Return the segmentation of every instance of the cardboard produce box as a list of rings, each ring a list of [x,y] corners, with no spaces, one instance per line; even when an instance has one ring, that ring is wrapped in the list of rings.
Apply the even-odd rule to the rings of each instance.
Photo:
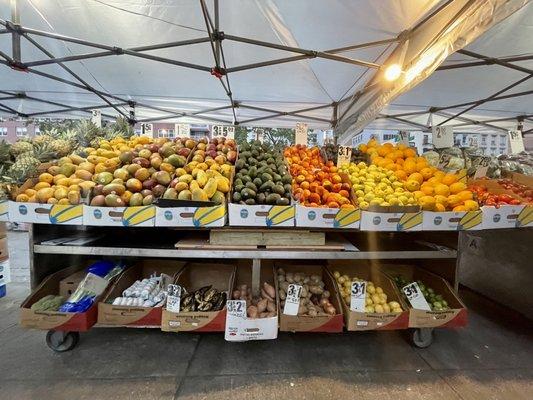
[[[66,299],[76,290],[78,286],[85,277],[87,272],[83,269],[63,279],[59,283],[59,295]]]
[[[122,296],[123,292],[131,286],[135,281],[150,277],[154,273],[158,275],[165,274],[169,276],[172,283],[178,273],[186,263],[174,260],[164,260],[144,259],[124,272],[110,289],[106,296],[98,303],[98,324],[103,326],[122,327],[151,328],[157,328],[161,327],[162,313],[163,307],[118,306],[112,304],[114,299]]]
[[[295,226],[295,205],[280,206],[276,205],[247,205],[231,203],[228,204],[229,226],[245,226],[268,227],[291,227]]]
[[[175,283],[190,292],[194,291],[209,285],[221,292],[227,292],[229,298],[233,289],[236,267],[228,264],[202,263],[188,263],[176,277]],[[189,331],[200,332],[221,332],[225,330],[226,312],[226,306],[221,311],[211,311],[203,312],[199,311],[174,313],[164,309],[162,313],[162,319],[161,330],[169,332]]]
[[[280,318],[280,330],[294,332],[327,332],[329,333],[342,332],[344,326],[342,308],[341,303],[336,286],[332,277],[328,272],[325,265],[300,263],[276,263],[276,288],[279,298],[279,284],[277,272],[278,268],[283,268],[287,274],[289,272],[296,273],[300,272],[309,275],[320,275],[325,285],[324,289],[330,292],[330,296],[329,300],[338,312],[334,315],[321,316],[289,315],[284,314],[280,302],[278,302],[278,311]]]
[[[226,321],[225,336],[225,340],[230,341],[270,340],[278,337],[278,321],[279,309],[277,316],[266,318],[233,318],[227,317]],[[252,287],[252,274],[250,265],[240,265],[237,270],[234,288],[236,289],[243,285],[247,285],[248,289]],[[264,281],[275,287],[274,278],[273,266],[267,262],[263,262],[261,267],[260,276],[261,288]],[[276,306],[280,303],[276,295]]]
[[[431,287],[436,293],[442,295],[451,309],[443,311],[429,311],[418,309],[409,308],[409,328],[432,328],[439,327],[454,328],[466,326],[467,322],[467,310],[465,306],[451,286],[445,279],[422,268],[409,265],[382,265],[381,269],[392,279],[397,276],[402,276],[409,282],[422,281],[427,287]]]
[[[372,281],[374,285],[382,288],[387,297],[387,302],[394,301],[398,302],[404,311],[401,313],[374,313],[351,311],[350,306],[339,296],[344,312],[346,326],[348,331],[381,330],[392,330],[407,329],[409,320],[409,311],[407,306],[404,302],[394,284],[390,279],[377,268],[365,261],[351,260],[337,260],[328,262],[328,272],[335,283],[335,290],[339,294],[339,287],[333,275],[336,270],[342,275],[348,275],[351,279],[355,276],[366,281]]]
[[[153,227],[155,222],[155,215],[156,213],[155,206],[151,205],[145,206],[119,207],[91,206],[85,205],[83,208],[83,224],[89,226],[122,226],[127,227],[131,226],[148,227]]]
[[[329,208],[307,207],[299,204],[295,206],[296,208],[296,215],[295,219],[297,227],[312,227],[331,228],[356,229],[360,227],[361,211],[359,208]]]
[[[21,306],[20,324],[23,328],[46,330],[73,331],[83,332],[88,330],[97,322],[97,304],[99,299],[97,298],[93,305],[86,311],[81,313],[74,313],[54,311],[35,311],[30,308],[33,304],[48,295],[59,295],[60,281],[85,268],[77,266],[64,269],[49,276],[25,299]],[[105,296],[105,292],[100,297]]]
[[[227,217],[227,207],[225,203],[220,205],[207,207],[170,207],[166,208],[162,207],[156,207],[155,226],[196,227],[222,227],[225,225]]]
[[[476,211],[463,211],[455,212],[451,211],[447,212],[439,212],[423,211],[423,230],[434,231],[449,231],[472,230],[479,230],[483,229],[483,213],[481,209]]]
[[[422,223],[423,221],[422,212],[418,206],[390,206],[386,207],[378,206],[372,206],[361,212],[360,230],[367,231],[418,231],[422,230]]]
[[[9,221],[9,201],[7,200],[0,200],[0,221],[5,221],[3,222]]]

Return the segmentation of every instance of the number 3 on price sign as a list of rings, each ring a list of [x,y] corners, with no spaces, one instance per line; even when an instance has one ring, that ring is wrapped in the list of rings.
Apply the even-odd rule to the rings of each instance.
[[[366,304],[366,282],[362,281],[356,281],[352,282],[351,289],[351,295],[350,310],[357,312],[364,312]]]
[[[246,318],[246,301],[244,300],[228,300],[227,303],[227,310],[228,314],[235,317]]]
[[[351,159],[352,152],[352,148],[347,146],[338,146],[337,157],[337,166],[338,168],[345,164],[346,164],[350,163]]]

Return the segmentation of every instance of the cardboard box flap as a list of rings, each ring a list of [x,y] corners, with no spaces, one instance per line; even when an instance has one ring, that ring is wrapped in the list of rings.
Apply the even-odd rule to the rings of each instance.
[[[175,282],[190,292],[212,284],[212,287],[222,292],[228,292],[230,295],[233,288],[233,283],[235,276],[236,269],[235,265],[210,263],[188,263],[180,272],[176,277]]]

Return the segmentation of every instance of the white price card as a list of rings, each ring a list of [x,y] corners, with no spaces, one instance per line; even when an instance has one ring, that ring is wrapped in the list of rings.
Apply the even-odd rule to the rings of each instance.
[[[91,122],[101,129],[102,126],[102,122],[101,111],[97,109],[92,109],[91,112]]]
[[[438,168],[439,170],[443,170],[447,168],[452,157],[450,154],[449,154],[444,153],[440,155],[438,164]]]
[[[402,288],[402,289],[410,303],[413,309],[431,311],[430,307],[422,293],[417,283],[413,282]]]
[[[351,293],[350,310],[357,312],[365,312],[366,300],[366,281],[353,281],[351,287]]]
[[[149,123],[145,123],[141,125],[141,134],[148,136],[153,136],[153,124]]]
[[[103,293],[109,284],[108,280],[97,275],[92,273],[88,273],[80,285],[84,290],[84,291],[92,294],[98,296]]]
[[[214,125],[212,129],[212,135],[213,137],[217,137],[221,136],[226,138],[229,139],[234,139],[235,135],[235,127],[233,126],[221,125]]]
[[[190,136],[191,129],[189,124],[175,124],[175,129],[176,137],[183,138],[189,138]]]
[[[171,312],[178,313],[180,312],[181,298],[181,294],[182,290],[181,286],[173,284],[169,284],[167,290],[167,300],[166,309]]]
[[[286,315],[297,315],[299,307],[300,301],[300,294],[302,289],[302,285],[293,284],[289,284],[286,295],[285,303],[283,313]]]
[[[453,147],[454,143],[453,130],[453,126],[432,126],[432,142],[435,148],[439,149],[440,148],[444,148]]]
[[[508,132],[509,136],[511,153],[516,154],[521,152],[525,150],[522,134],[520,130],[509,130]]]
[[[352,150],[352,148],[347,146],[340,146],[339,144],[337,152],[337,166],[338,168],[345,164],[349,164],[351,160]]]
[[[488,169],[491,161],[491,157],[482,156],[484,157],[480,157],[479,163],[477,165],[476,171],[474,175],[474,179],[479,179],[477,178],[485,177],[487,174]]]
[[[244,300],[228,300],[226,304],[227,308],[227,318],[231,317],[238,318],[246,319],[247,315],[246,301]]]
[[[308,135],[308,126],[306,123],[298,122],[297,124],[296,122],[295,133],[295,144],[307,145]]]
[[[405,144],[403,145],[409,146],[409,132],[405,131],[399,131],[398,137],[400,145],[401,144]]]

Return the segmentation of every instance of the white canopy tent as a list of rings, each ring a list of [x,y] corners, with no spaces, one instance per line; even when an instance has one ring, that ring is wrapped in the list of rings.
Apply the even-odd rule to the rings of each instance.
[[[466,45],[489,29],[486,34],[467,48],[489,56],[529,55],[531,34],[511,32],[517,21],[531,24],[533,8],[526,0],[421,0],[345,1],[267,0],[178,0],[134,1],[106,0],[5,0],[0,3],[0,79],[0,116],[38,117],[43,116],[86,116],[91,109],[100,108],[104,117],[112,118],[120,113],[140,122],[163,120],[185,122],[239,123],[244,125],[290,127],[300,120],[315,128],[336,127],[346,140],[360,131],[357,127],[372,121],[379,111],[385,115],[426,110],[431,107],[459,103],[463,99],[478,100],[491,94],[525,73],[505,67],[487,66],[437,72],[421,85],[399,97],[406,88],[396,90],[389,106],[384,110],[369,103],[366,97],[374,96],[376,87],[387,91],[380,83],[385,68],[402,55],[404,67],[424,53],[419,50],[469,28],[469,32],[446,49],[446,55]],[[527,106],[518,105],[515,98],[506,109],[477,108],[463,116],[492,119],[528,114]],[[450,82],[464,81],[463,74],[476,74],[475,70],[487,70],[479,84],[452,90]],[[410,126],[427,126],[427,118],[421,114],[406,117]],[[371,126],[397,127],[400,120],[377,119]],[[465,60],[465,55],[452,55],[444,65]],[[495,68],[501,68],[497,78],[490,74]],[[526,90],[519,86],[504,94]],[[512,36],[513,47],[503,45]],[[434,113],[434,123],[440,123],[438,115]],[[456,114],[459,107],[445,111]],[[364,114],[369,107],[373,113]]]

